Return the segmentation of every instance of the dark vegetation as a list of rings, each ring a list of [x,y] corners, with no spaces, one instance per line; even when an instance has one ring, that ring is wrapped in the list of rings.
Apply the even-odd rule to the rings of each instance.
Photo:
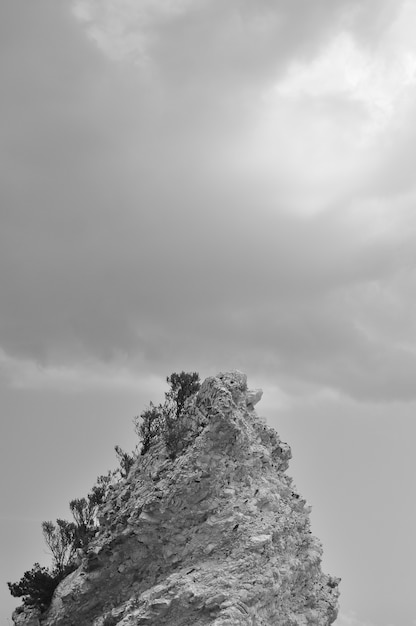
[[[31,570],[26,571],[18,583],[7,583],[11,594],[15,597],[21,597],[24,606],[37,608],[43,611],[49,606],[55,589],[61,580],[77,568],[75,559],[78,548],[85,548],[97,530],[96,514],[99,506],[104,500],[109,483],[112,477],[111,472],[106,476],[100,476],[87,498],[76,499],[71,501],[69,506],[75,522],[57,519],[55,524],[51,521],[42,522],[42,530],[44,538],[52,557],[52,566],[47,568],[35,563]]]
[[[42,567],[36,562],[30,571],[26,571],[18,583],[8,583],[9,590],[14,597],[23,597],[23,605],[37,607],[42,611],[48,607],[55,589],[63,577],[54,570],[50,571],[47,567]]]
[[[115,450],[119,463],[119,468],[99,477],[87,497],[71,500],[69,506],[74,521],[57,519],[55,524],[50,520],[42,523],[43,536],[52,556],[52,564],[50,568],[42,567],[36,562],[17,583],[7,583],[12,596],[22,598],[23,606],[36,608],[43,612],[48,608],[55,590],[61,580],[77,568],[76,560],[78,549],[85,550],[98,529],[97,515],[99,507],[103,503],[112,482],[127,478],[133,465],[139,458],[138,449],[129,454],[116,445]],[[170,389],[165,394],[165,402],[156,406],[152,403],[138,416],[134,418],[135,429],[140,441],[140,455],[144,455],[156,444],[160,442],[165,444],[171,458],[175,458],[191,443],[198,432],[201,424],[192,412],[186,410],[191,398],[199,391],[200,383],[198,372],[186,373],[182,371],[180,374],[174,373],[166,379]]]
[[[171,457],[175,458],[191,442],[197,428],[195,417],[185,411],[186,406],[189,401],[198,391],[200,387],[199,375],[195,372],[191,373],[182,372],[178,374],[174,373],[166,379],[170,387],[169,391],[165,393],[165,403],[157,406],[152,403],[139,417],[135,418],[135,429],[142,443],[141,454],[146,454],[153,444],[163,440]]]

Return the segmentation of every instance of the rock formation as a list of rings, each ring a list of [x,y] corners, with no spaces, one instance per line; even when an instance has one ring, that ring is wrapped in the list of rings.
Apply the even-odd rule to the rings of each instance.
[[[101,509],[99,530],[80,560],[80,566],[59,584],[49,610],[40,618],[30,611],[14,613],[14,623],[23,626],[163,626],[284,626],[329,625],[337,619],[338,579],[322,574],[320,566],[322,551],[320,543],[310,532],[309,509],[285,472],[291,457],[291,450],[252,408],[261,398],[261,390],[248,391],[245,374],[231,372],[206,379],[187,409],[200,425],[191,444],[174,461],[169,457],[162,442],[153,446],[147,454],[139,457],[126,479],[112,486]]]

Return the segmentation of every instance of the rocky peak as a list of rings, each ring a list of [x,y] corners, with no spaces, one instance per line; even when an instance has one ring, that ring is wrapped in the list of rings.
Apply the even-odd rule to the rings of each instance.
[[[323,574],[320,567],[322,552],[321,543],[310,533],[309,508],[285,473],[291,456],[290,448],[256,413],[254,407],[261,398],[262,390],[248,390],[246,375],[235,371],[207,378],[185,410],[193,435],[190,445],[173,461],[161,441],[139,458],[126,479],[112,486],[99,515],[100,529],[85,553],[81,554],[79,567],[59,584],[48,612],[42,616],[22,613],[14,616],[14,624],[53,626],[156,626],[165,624],[171,626],[299,626],[332,624],[337,616],[338,579]]]

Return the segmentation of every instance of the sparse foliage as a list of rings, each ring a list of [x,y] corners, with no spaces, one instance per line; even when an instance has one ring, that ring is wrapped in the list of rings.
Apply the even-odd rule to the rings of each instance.
[[[74,518],[77,528],[81,530],[85,531],[93,525],[94,512],[86,498],[81,498],[70,501],[69,506]]]
[[[91,493],[87,495],[91,505],[95,507],[95,515],[97,507],[104,502],[107,493],[114,476],[115,472],[109,470],[106,475],[100,475],[97,479],[96,483],[93,487]]]
[[[165,393],[165,403],[157,406],[152,403],[139,417],[135,419],[136,431],[142,442],[141,455],[145,454],[155,442],[163,438],[172,458],[176,457],[181,450],[188,445],[191,431],[190,426],[190,419],[185,414],[186,403],[201,388],[198,372],[187,373],[183,371],[179,374],[174,373],[166,379],[170,387],[169,391]]]
[[[134,456],[124,451],[120,446],[116,445],[115,450],[119,460],[120,466],[120,472],[122,479],[127,477],[132,466],[135,460]]]
[[[42,523],[42,529],[44,538],[51,551],[53,560],[54,568],[58,574],[62,574],[66,570],[67,566],[71,563],[76,552],[77,544],[77,529],[75,524],[58,518],[55,525],[52,521],[46,521]]]
[[[172,458],[173,458],[187,446],[192,438],[192,420],[186,414],[184,410],[188,399],[197,393],[200,387],[199,375],[195,372],[189,373],[182,371],[180,374],[174,373],[166,379],[171,389],[165,393],[164,415],[165,419],[164,426],[164,438],[168,449]]]
[[[75,541],[76,547],[85,547],[95,533],[94,521],[95,517],[95,507],[91,505],[90,499],[81,498],[70,501],[69,506],[75,521],[76,526]]]
[[[182,415],[187,399],[199,392],[200,384],[199,375],[197,372],[187,373],[183,371],[180,374],[174,373],[167,377],[166,381],[170,386],[170,390],[165,395],[166,401],[174,402],[174,408],[175,416],[177,419]]]
[[[85,548],[95,534],[97,529],[97,515],[99,506],[103,503],[110,483],[112,478],[112,473],[108,471],[108,475],[99,476],[96,483],[86,498],[74,499],[70,501],[69,506],[74,519],[76,528],[75,537],[75,548],[81,547]]]
[[[150,406],[141,413],[139,417],[135,418],[135,429],[141,441],[142,446],[141,449],[141,454],[144,455],[149,450],[151,446],[160,436],[163,430],[163,424],[164,420],[163,413],[163,409],[162,405],[155,406],[151,401]]]
[[[135,453],[129,454],[116,445],[115,450],[119,460],[120,468],[103,476],[99,476],[96,483],[86,498],[72,499],[69,504],[75,522],[57,519],[55,524],[49,520],[42,523],[42,533],[52,555],[52,568],[48,569],[35,563],[31,570],[26,571],[18,583],[7,583],[11,594],[15,597],[23,597],[23,605],[39,608],[42,612],[49,606],[55,589],[61,580],[69,573],[75,569],[75,556],[78,548],[85,548],[97,531],[97,518],[99,506],[104,502],[113,479],[119,473],[123,479],[127,477],[132,466],[136,459]],[[194,438],[200,424],[187,409],[188,402],[201,388],[198,372],[187,373],[183,371],[179,374],[173,373],[166,378],[169,388],[165,395],[165,402],[156,406],[152,403],[135,420],[135,429],[141,441],[141,454],[144,455],[158,441],[163,440],[172,458],[176,457]],[[108,615],[108,621],[112,623],[112,616]]]

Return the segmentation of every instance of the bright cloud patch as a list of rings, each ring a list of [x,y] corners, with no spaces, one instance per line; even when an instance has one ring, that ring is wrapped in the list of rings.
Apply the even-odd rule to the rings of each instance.
[[[381,158],[385,159],[389,149],[386,133],[408,123],[416,81],[416,45],[411,25],[416,22],[416,10],[410,1],[402,3],[374,41],[370,37],[368,45],[357,29],[364,12],[353,0],[343,3],[323,2],[319,12],[303,1],[288,5],[264,1],[255,6],[245,1],[220,6],[207,0],[154,0],[137,3],[133,0],[76,0],[73,13],[86,25],[89,34],[109,57],[138,65],[138,75],[145,73],[150,80],[140,97],[147,99],[154,88],[158,92],[152,110],[162,110],[164,119],[153,118],[149,120],[159,134],[162,124],[168,140],[158,146],[162,155],[174,153],[169,167],[172,172],[182,164],[197,169],[196,180],[202,171],[212,173],[212,180],[228,178],[228,184],[235,185],[251,180],[253,194],[268,195],[268,204],[276,203],[283,209],[309,215],[332,207],[341,206],[360,193],[368,180],[377,175]]]
[[[337,96],[363,104],[367,110],[371,120],[370,127],[379,128],[388,123],[395,114],[402,100],[413,93],[416,82],[416,45],[414,37],[414,25],[416,21],[416,9],[412,3],[405,3],[399,15],[384,35],[382,45],[364,47],[363,42],[355,40],[353,32],[342,32],[336,35],[332,41],[312,63],[294,63],[290,66],[286,78],[277,85],[276,92],[285,97],[297,97],[308,96],[314,98],[330,97]]]

